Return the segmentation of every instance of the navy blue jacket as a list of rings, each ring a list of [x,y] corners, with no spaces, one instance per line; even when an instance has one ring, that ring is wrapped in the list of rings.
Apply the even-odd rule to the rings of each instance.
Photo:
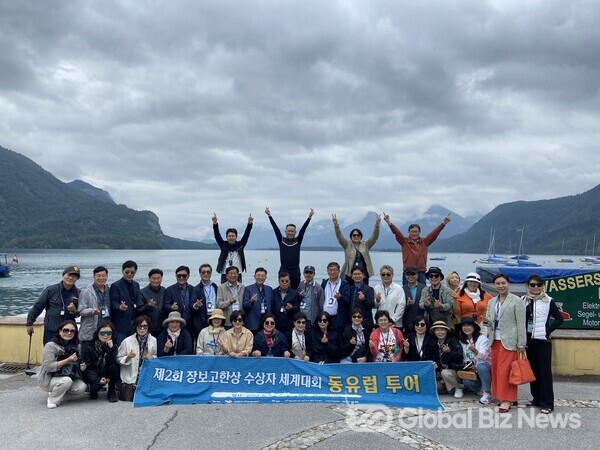
[[[255,331],[259,329],[262,316],[265,314],[269,314],[273,313],[272,309],[273,291],[272,287],[263,284],[263,293],[259,292],[258,285],[255,283],[245,287],[243,302],[243,307],[245,315],[245,327],[252,331]],[[264,300],[266,308],[265,313],[261,313],[262,305],[261,295],[264,295]],[[258,298],[255,302],[251,302],[251,298],[255,293]]]
[[[267,347],[263,331],[261,331],[254,336],[253,348],[252,352],[257,350],[261,352],[261,356],[265,356],[269,355],[273,357],[284,357],[284,352],[288,351],[288,342],[285,336],[281,331],[277,331],[274,337],[274,345],[272,349],[270,349]]]
[[[344,327],[351,323],[350,311],[351,289],[350,284],[346,280],[342,279],[339,290],[341,296],[338,300],[338,310],[336,320],[336,324],[338,328]],[[321,284],[324,294],[326,291],[326,287],[329,279],[324,279]],[[325,298],[325,303],[330,299]]]
[[[164,347],[167,340],[170,339],[168,333],[166,329],[158,336],[157,341],[157,356],[160,357],[164,356],[185,355],[191,355],[193,348],[193,343],[192,338],[189,332],[185,328],[181,328],[179,337],[176,342],[176,343],[168,352],[164,353]]]
[[[133,296],[131,296],[128,282],[122,278],[112,284],[109,291],[110,295],[111,311],[110,315],[117,332],[120,333],[130,334],[132,321],[137,317],[136,309],[138,296],[140,291],[139,283],[135,281],[131,282]],[[122,312],[119,308],[122,300],[127,306],[127,310]]]
[[[197,292],[192,284],[186,283],[185,289],[188,294],[189,303],[187,305],[183,303],[181,296],[182,290],[179,284],[175,283],[166,289],[164,303],[164,309],[165,317],[167,317],[170,312],[175,311],[180,313],[181,317],[185,319],[187,323],[185,328],[189,331],[192,336],[196,336],[199,331],[201,330],[201,314],[195,314],[196,311],[193,306],[197,299]],[[176,302],[178,309],[173,311],[172,306]],[[198,324],[199,329],[195,328]]]
[[[403,316],[402,325],[404,330],[407,334],[413,331],[413,323],[415,318],[419,315],[424,315],[424,310],[420,308],[419,303],[421,296],[422,291],[426,286],[418,282],[417,285],[416,298],[412,298],[410,289],[408,285],[404,283],[403,287],[407,303],[406,304]],[[410,305],[408,303],[408,299],[412,299],[414,303]]]

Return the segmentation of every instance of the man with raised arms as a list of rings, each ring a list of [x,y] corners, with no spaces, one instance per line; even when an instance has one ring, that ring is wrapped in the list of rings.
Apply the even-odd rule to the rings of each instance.
[[[302,241],[306,230],[315,211],[311,208],[307,219],[296,237],[296,227],[293,223],[285,226],[285,237],[283,237],[276,223],[271,215],[270,209],[267,207],[265,211],[274,230],[278,243],[280,251],[280,267],[279,272],[285,272],[290,274],[291,284],[290,288],[297,289],[300,282],[300,253]]]

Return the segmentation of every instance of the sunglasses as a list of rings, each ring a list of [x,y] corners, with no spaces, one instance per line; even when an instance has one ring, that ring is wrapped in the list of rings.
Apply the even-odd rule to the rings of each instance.
[[[415,327],[424,327],[427,325],[424,323],[419,323],[415,324]]]
[[[412,272],[408,272],[407,271],[406,276],[416,276],[417,274]]]
[[[324,318],[320,319],[318,319],[318,323],[328,323],[329,321],[328,319]]]
[[[356,315],[352,315],[352,318],[362,319],[363,317],[362,315],[354,314]]]
[[[77,331],[74,329],[67,329],[63,328],[61,331],[66,334],[73,334]]]
[[[314,274],[314,272],[310,271],[306,271],[303,273],[308,274]]]
[[[352,234],[351,237],[361,237],[361,235],[359,234]]]
[[[529,283],[529,287],[536,287],[540,288],[538,287],[543,287],[543,283],[541,282],[536,282],[538,283],[531,282],[533,283]]]
[[[273,321],[266,321],[265,320],[264,325],[275,325],[275,322]]]
[[[299,324],[306,324],[306,321],[304,320],[298,320],[294,323]]]
[[[123,273],[126,275],[135,275],[136,273],[136,271],[129,270],[125,270]]]
[[[148,325],[144,325],[140,324],[139,326],[138,324],[136,328],[139,329],[147,329],[148,327]]]
[[[206,270],[199,272],[204,275],[205,274],[210,274],[213,272]]]
[[[393,275],[390,273],[381,273],[381,276],[384,277],[390,277]]]
[[[290,280],[288,279],[280,279],[279,282],[285,284],[290,283]]]
[[[436,274],[432,274],[427,277],[429,278],[440,278],[440,275]]]
[[[177,274],[176,277],[178,279],[185,279],[189,276],[186,274]]]
[[[108,330],[109,331],[99,331],[98,335],[101,336],[110,336],[112,335],[112,331]]]
[[[240,317],[237,318],[232,321],[235,322],[243,323],[244,319]]]

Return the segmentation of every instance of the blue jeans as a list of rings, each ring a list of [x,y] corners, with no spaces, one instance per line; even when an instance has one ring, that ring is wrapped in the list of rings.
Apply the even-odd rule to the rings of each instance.
[[[477,392],[481,389],[485,392],[491,392],[491,364],[487,362],[483,362],[476,365],[476,371],[478,375],[478,380],[471,380],[463,379],[462,382],[465,388],[473,391]]]

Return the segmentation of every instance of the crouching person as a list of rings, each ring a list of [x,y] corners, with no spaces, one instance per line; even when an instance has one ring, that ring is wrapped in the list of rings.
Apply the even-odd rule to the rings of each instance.
[[[477,393],[481,390],[482,395],[479,401],[481,404],[486,405],[490,403],[492,399],[491,390],[491,367],[490,348],[488,340],[486,336],[480,334],[481,330],[474,318],[470,317],[464,317],[459,325],[460,329],[459,341],[462,347],[464,358],[464,365],[463,370],[459,370],[457,374],[466,388]]]
[[[81,369],[85,369],[85,365],[81,365],[79,354],[80,351],[77,326],[73,320],[65,320],[59,326],[53,339],[45,344],[43,352],[43,360],[39,375],[39,386],[48,393],[47,405],[48,409],[54,409],[63,402],[85,393],[86,385],[82,379]]]
[[[425,351],[426,355],[424,359],[433,361],[438,381],[437,386],[439,393],[454,393],[454,398],[462,398],[464,394],[456,371],[463,367],[463,353],[462,348],[457,339],[452,336],[452,329],[448,326],[444,320],[438,320],[430,328],[430,332],[436,337],[429,344]]]
[[[119,378],[119,367],[117,361],[117,347],[114,340],[116,335],[113,324],[109,322],[103,322],[94,333],[91,343],[82,348],[82,358],[85,365],[85,370],[83,374],[84,381],[88,382],[90,394],[90,399],[94,400],[98,398],[98,393],[104,386],[108,385],[107,400],[110,402],[117,402],[116,384]]]

